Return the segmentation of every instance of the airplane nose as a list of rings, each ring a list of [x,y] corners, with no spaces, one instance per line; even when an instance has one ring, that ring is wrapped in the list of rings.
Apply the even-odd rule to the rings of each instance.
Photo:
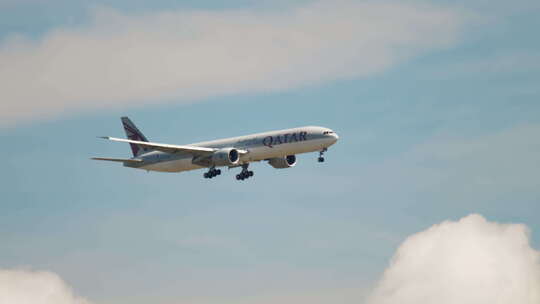
[[[339,137],[336,133],[331,133],[333,134],[329,134],[331,135],[332,143],[338,142],[336,141],[340,138]]]

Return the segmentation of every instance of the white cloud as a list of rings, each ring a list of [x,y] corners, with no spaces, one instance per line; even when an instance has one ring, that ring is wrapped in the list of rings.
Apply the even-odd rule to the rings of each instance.
[[[272,304],[276,303],[289,304],[307,303],[312,304],[326,304],[330,303],[341,304],[351,304],[356,302],[362,298],[362,294],[364,291],[357,288],[336,288],[334,289],[319,289],[293,293],[267,294],[259,296],[252,296],[226,299],[220,298],[202,298],[182,300],[181,303],[186,304],[249,304],[253,303],[262,304]],[[168,304],[179,303],[177,302],[165,302]]]
[[[487,221],[481,215],[470,215],[456,222],[447,221],[411,236],[401,245],[370,299],[368,304],[389,304],[393,303],[408,304],[456,304],[489,304],[533,304],[540,303],[540,253],[529,246],[529,230],[522,224],[501,224]]]
[[[502,224],[488,221],[480,215],[473,214],[456,221],[446,221],[407,238],[398,249],[389,266],[367,300],[363,301],[368,290],[363,287],[351,287],[349,283],[337,282],[330,271],[323,276],[318,272],[294,272],[278,269],[273,277],[268,277],[268,272],[253,269],[247,276],[252,276],[246,292],[243,280],[227,280],[216,276],[216,272],[204,271],[199,275],[190,272],[190,278],[173,282],[172,286],[190,286],[190,290],[201,288],[201,292],[178,294],[174,297],[153,293],[135,298],[127,295],[121,303],[224,303],[323,303],[412,304],[489,304],[540,304],[540,252],[530,247],[528,227],[520,224]],[[77,297],[61,278],[54,273],[19,270],[0,270],[0,303],[29,304],[91,304],[87,300]],[[232,282],[237,285],[244,285],[242,293],[230,292]],[[266,284],[252,284],[261,279],[261,274]],[[311,278],[327,278],[314,283]],[[236,269],[237,274],[242,272],[245,277],[244,270]],[[289,288],[282,287],[288,283]]]
[[[161,102],[190,102],[217,95],[285,89],[342,78],[368,76],[382,71],[410,57],[435,48],[446,47],[454,43],[466,15],[456,10],[410,1],[326,1],[284,11],[271,10],[180,11],[138,15],[126,15],[108,10],[96,11],[93,24],[77,29],[58,29],[49,32],[37,42],[14,36],[0,44],[0,101],[0,120],[5,126],[32,119],[61,115],[66,112],[117,108]]]
[[[82,298],[75,296],[69,286],[57,275],[50,272],[18,270],[10,270],[0,269],[0,303],[4,304],[91,304],[90,302]]]

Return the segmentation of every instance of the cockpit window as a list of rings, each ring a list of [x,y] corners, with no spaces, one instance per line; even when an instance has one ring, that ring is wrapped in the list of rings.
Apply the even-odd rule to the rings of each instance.
[[[335,132],[331,131],[325,131],[324,130],[323,135],[332,134]]]

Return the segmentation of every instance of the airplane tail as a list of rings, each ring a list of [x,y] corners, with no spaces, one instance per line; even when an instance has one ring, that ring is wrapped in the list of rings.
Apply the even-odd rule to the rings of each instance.
[[[143,135],[131,120],[127,117],[122,117],[121,120],[128,139],[133,140],[148,142],[147,138]],[[136,157],[140,155],[149,151],[150,151],[148,148],[142,147],[136,144],[130,144],[131,149],[133,153],[133,156]]]

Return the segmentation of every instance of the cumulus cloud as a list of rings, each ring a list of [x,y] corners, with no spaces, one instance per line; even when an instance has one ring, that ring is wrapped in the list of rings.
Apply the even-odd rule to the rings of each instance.
[[[5,125],[33,119],[59,115],[65,112],[118,108],[160,102],[191,102],[218,95],[279,90],[337,79],[372,75],[406,59],[426,51],[451,45],[456,42],[466,14],[450,8],[424,4],[414,1],[323,1],[285,10],[257,9],[213,11],[178,11],[131,15],[104,9],[96,10],[92,23],[83,27],[52,30],[36,41],[14,36],[0,44],[0,100],[0,121]]]
[[[455,222],[447,221],[411,236],[401,245],[368,302],[370,304],[390,304],[394,303],[407,304],[456,304],[489,304],[533,304],[540,303],[540,252],[533,249],[529,243],[529,233],[526,226],[518,224],[501,224],[488,221],[480,215],[473,214]]]
[[[0,269],[0,303],[11,304],[91,304],[91,302],[79,297],[75,296],[69,286],[56,274],[49,272],[36,271],[16,270],[4,270]]]
[[[254,302],[267,303],[297,303],[301,302],[320,303],[351,303],[358,301],[369,304],[456,304],[540,304],[540,252],[530,247],[528,227],[520,224],[502,224],[488,221],[480,215],[473,214],[456,221],[446,221],[407,238],[399,248],[375,289],[365,302],[361,301],[364,293],[363,289],[353,288],[330,288],[298,293],[290,291],[277,294],[249,295],[225,299],[212,297],[183,297],[178,295],[183,303],[250,303]],[[29,304],[92,304],[88,300],[75,296],[71,288],[55,273],[20,270],[0,270],[0,303]]]

